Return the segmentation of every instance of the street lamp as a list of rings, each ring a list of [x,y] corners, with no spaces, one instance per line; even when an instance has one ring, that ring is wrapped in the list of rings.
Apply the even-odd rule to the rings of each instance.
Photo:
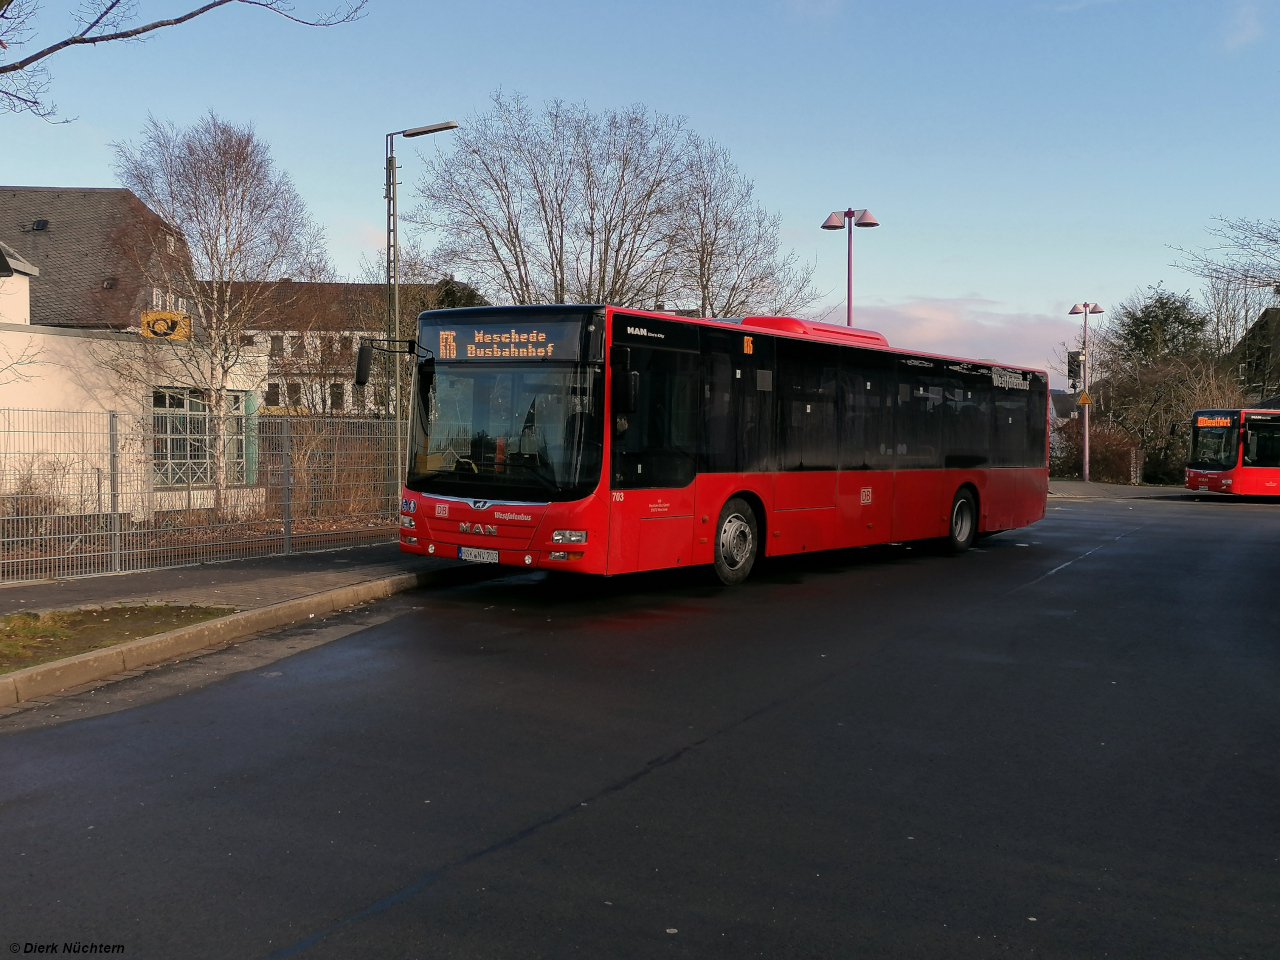
[[[837,230],[846,229],[846,225],[851,222],[854,227],[865,228],[878,227],[879,223],[869,210],[850,208],[843,212],[837,211],[832,213],[821,226],[825,230]],[[847,325],[852,327],[852,266],[853,262],[852,229],[849,229],[848,238],[847,293]]]
[[[1068,315],[1083,315],[1083,331],[1081,351],[1081,374],[1083,417],[1083,443],[1082,478],[1085,482],[1089,482],[1089,460],[1090,456],[1089,437],[1089,411],[1092,399],[1088,396],[1089,361],[1088,356],[1088,315],[1103,314],[1103,308],[1096,303],[1085,302],[1074,304]]]
[[[440,123],[393,132],[386,135],[386,179],[384,197],[387,202],[387,319],[388,337],[393,341],[400,340],[399,299],[398,215],[396,164],[394,142],[396,136],[411,138],[456,129],[458,125],[453,121]],[[395,397],[397,416],[400,410],[399,383],[399,372],[393,354],[388,354],[387,415],[391,416],[393,389]],[[397,464],[401,466],[402,456],[399,434],[397,430]]]

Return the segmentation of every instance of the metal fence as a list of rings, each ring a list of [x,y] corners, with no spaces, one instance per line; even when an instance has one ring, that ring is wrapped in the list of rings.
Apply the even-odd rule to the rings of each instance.
[[[148,415],[102,412],[0,410],[0,582],[69,577],[186,565],[202,562],[387,542],[397,539],[400,487],[396,442],[405,424],[368,418],[237,415],[225,416],[157,409]]]

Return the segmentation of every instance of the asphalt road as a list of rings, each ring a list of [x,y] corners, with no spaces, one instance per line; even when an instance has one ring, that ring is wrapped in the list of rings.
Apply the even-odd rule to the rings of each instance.
[[[740,589],[721,589],[690,571],[607,580],[547,579],[537,574],[413,594],[326,625],[337,638],[266,665],[193,681],[197,660],[106,687],[98,710],[53,706],[0,721],[0,943],[123,943],[126,957],[484,958],[859,957],[1266,958],[1280,953],[1280,506],[1235,502],[1055,501],[1044,523],[994,538],[959,559],[896,546],[771,563]]]

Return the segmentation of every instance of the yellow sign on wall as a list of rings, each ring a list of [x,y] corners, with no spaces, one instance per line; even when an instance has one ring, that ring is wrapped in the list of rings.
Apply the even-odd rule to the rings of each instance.
[[[149,310],[141,313],[141,334],[145,337],[173,340],[191,340],[191,321],[188,315],[172,311]]]

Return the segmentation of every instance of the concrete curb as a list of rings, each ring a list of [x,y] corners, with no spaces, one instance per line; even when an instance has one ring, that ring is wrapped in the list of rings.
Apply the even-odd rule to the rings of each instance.
[[[450,567],[443,570],[406,573],[359,583],[239,613],[41,665],[32,666],[0,676],[0,707],[9,706],[231,641],[319,614],[327,613],[430,584],[444,574],[467,568]]]

